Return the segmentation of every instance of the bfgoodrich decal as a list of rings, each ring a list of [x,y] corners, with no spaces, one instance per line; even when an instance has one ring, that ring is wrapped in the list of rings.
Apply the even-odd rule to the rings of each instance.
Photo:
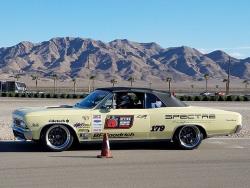
[[[134,133],[110,133],[108,134],[109,138],[125,138],[134,137]],[[102,138],[103,137],[103,133],[95,133],[93,136],[94,139]]]

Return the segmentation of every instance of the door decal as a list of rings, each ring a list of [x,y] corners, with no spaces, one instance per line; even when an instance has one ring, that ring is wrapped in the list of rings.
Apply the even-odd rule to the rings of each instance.
[[[107,116],[105,122],[105,129],[127,129],[131,128],[133,124],[134,116],[130,115],[109,115],[111,116]]]

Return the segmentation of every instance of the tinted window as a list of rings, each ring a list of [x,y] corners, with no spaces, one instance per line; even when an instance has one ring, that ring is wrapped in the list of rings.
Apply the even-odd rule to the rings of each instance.
[[[118,92],[114,94],[116,95],[115,96],[114,105],[116,109],[143,109],[144,107],[144,93],[130,92]],[[122,105],[123,104],[125,105]]]
[[[162,102],[159,98],[152,94],[148,93],[146,95],[146,108],[155,108],[166,107],[164,103],[162,103]]]

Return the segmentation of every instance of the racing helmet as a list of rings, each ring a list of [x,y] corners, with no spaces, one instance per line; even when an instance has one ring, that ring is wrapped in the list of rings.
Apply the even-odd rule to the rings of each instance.
[[[129,96],[128,95],[124,95],[120,97],[119,97],[116,102],[117,103],[117,107],[121,108],[124,107],[129,107],[131,104],[131,100]]]

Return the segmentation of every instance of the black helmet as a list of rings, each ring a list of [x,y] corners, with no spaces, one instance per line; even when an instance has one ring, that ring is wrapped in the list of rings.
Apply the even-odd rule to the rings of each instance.
[[[125,96],[121,96],[120,99],[117,100],[117,106],[120,107],[128,107],[129,106],[131,101],[129,96],[127,95],[123,95]]]

